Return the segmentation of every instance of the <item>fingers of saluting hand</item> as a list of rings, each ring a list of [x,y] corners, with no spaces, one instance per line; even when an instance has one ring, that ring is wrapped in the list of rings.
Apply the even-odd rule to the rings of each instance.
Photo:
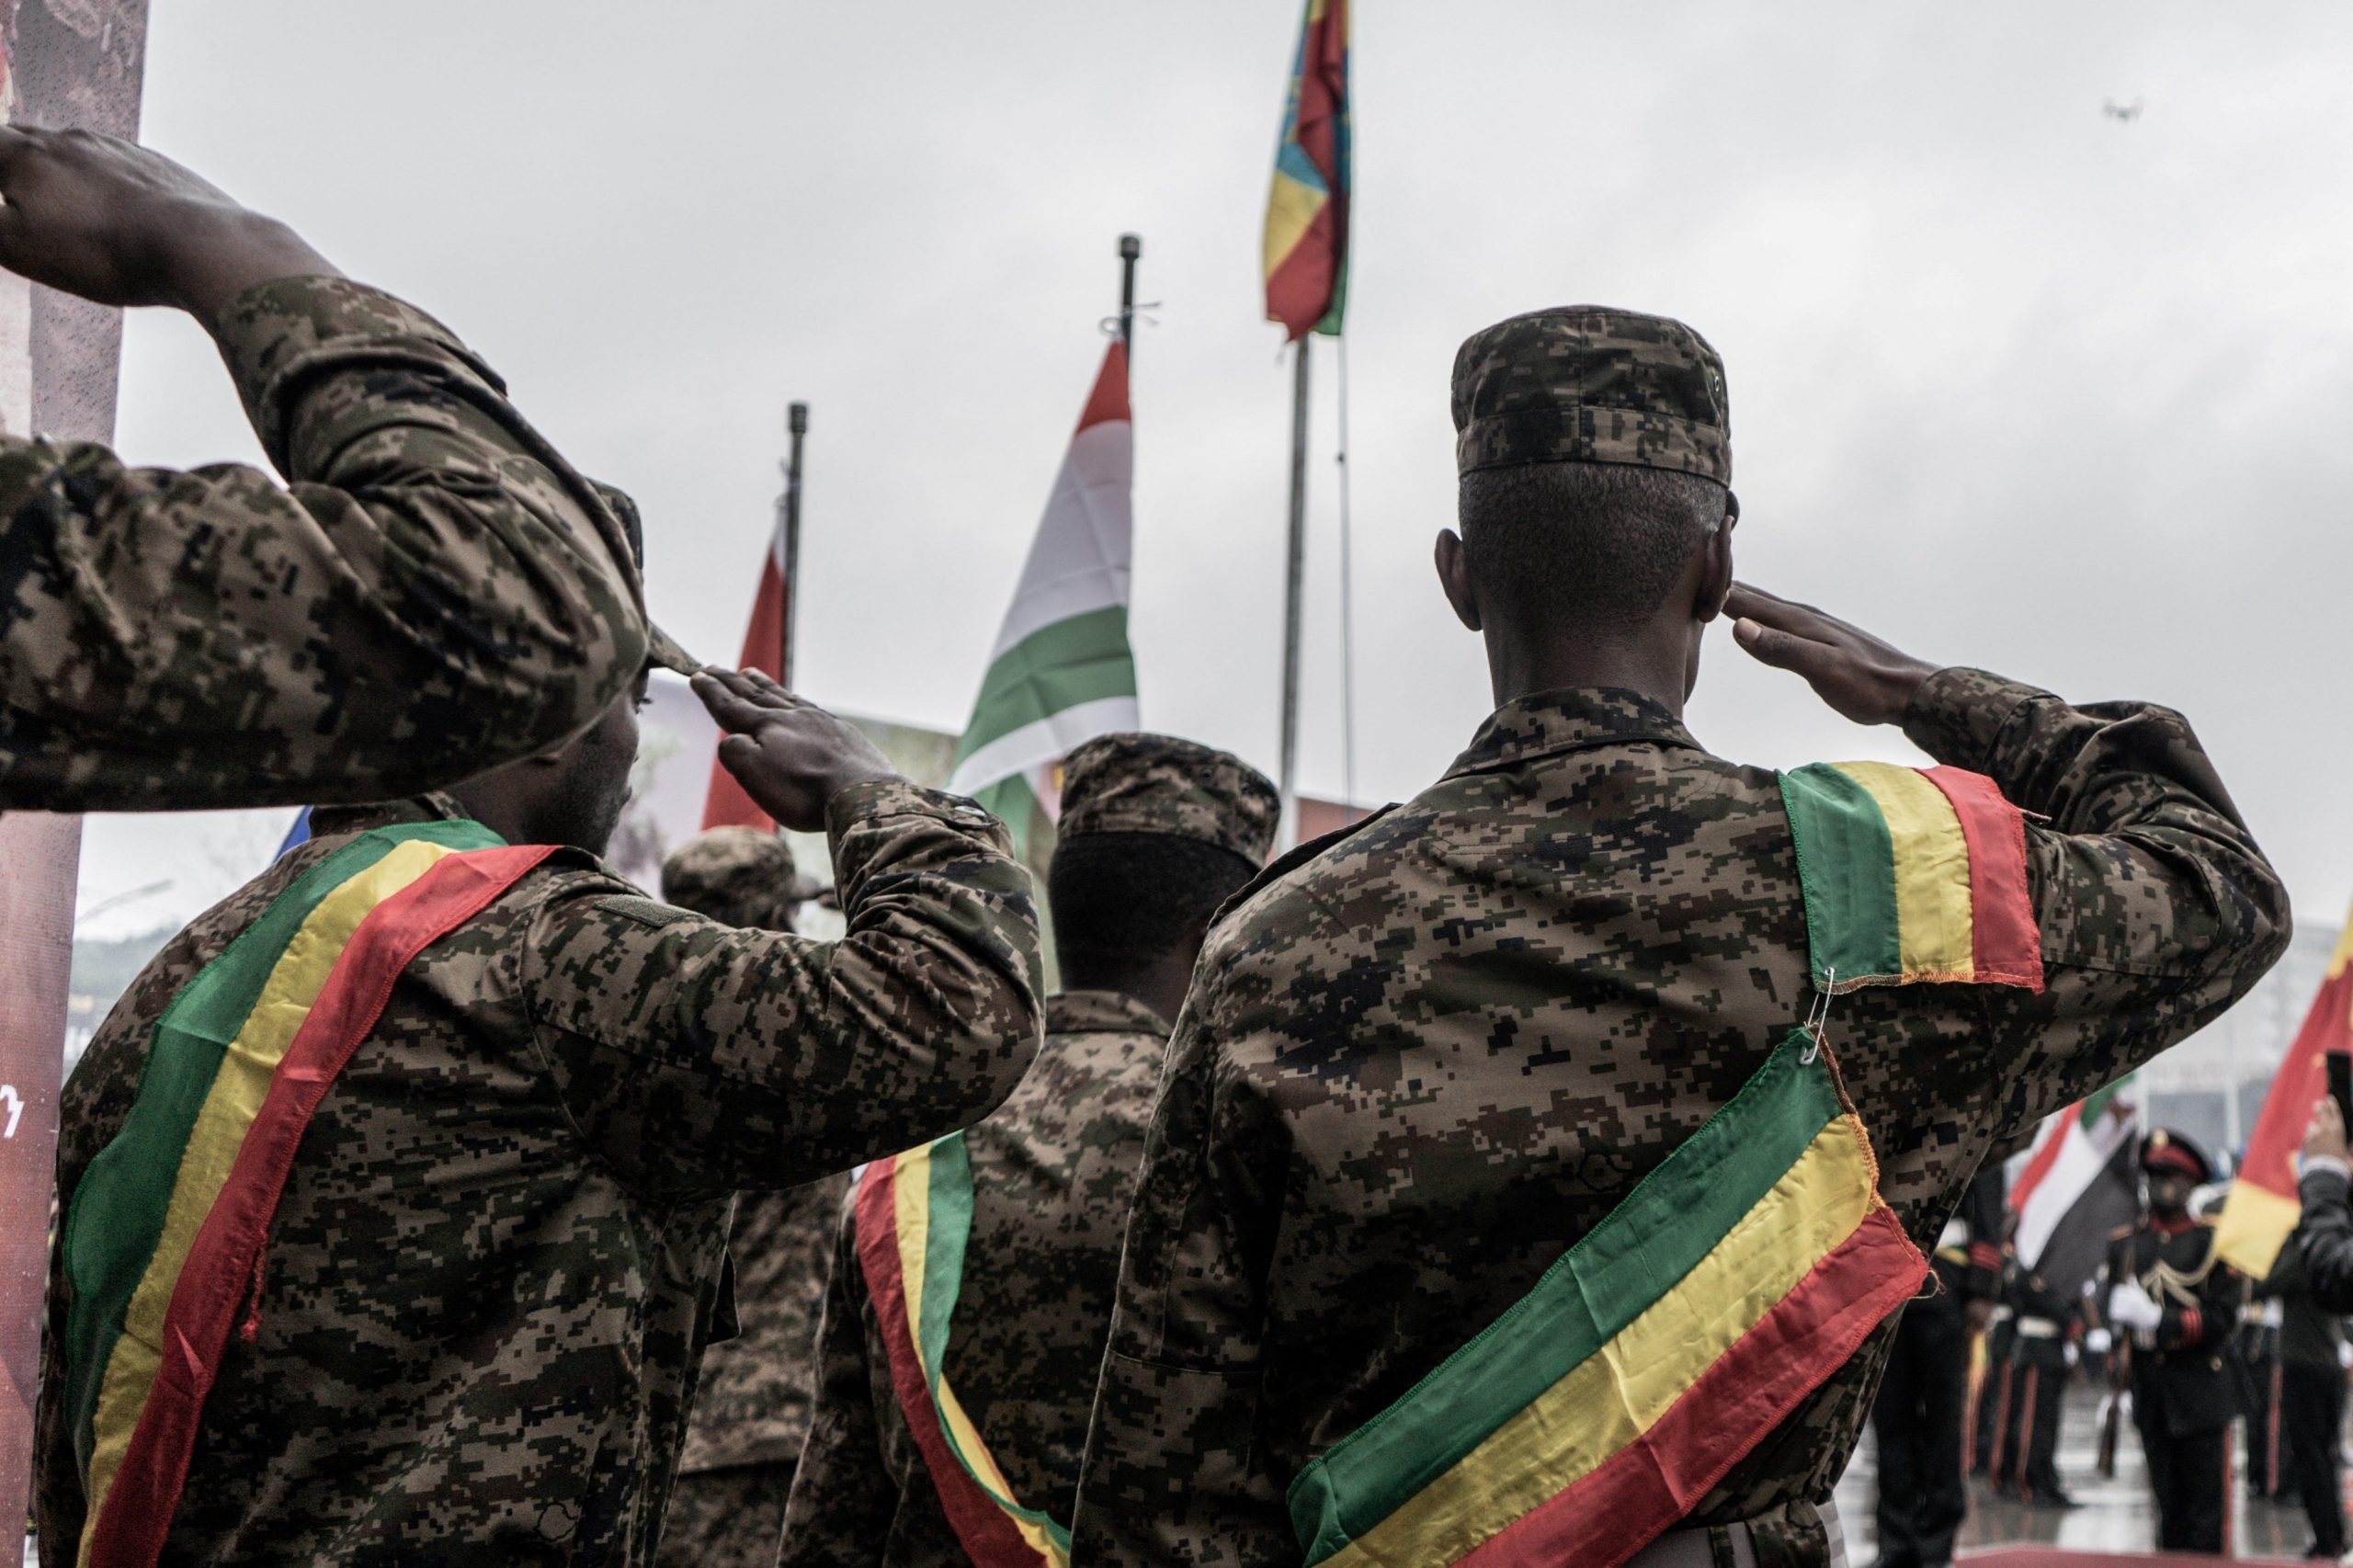
[[[1827,630],[1819,613],[1745,584],[1736,584],[1725,601],[1725,611],[1734,617],[1734,641],[1761,663],[1809,676],[1820,671],[1837,650],[1822,633]]]
[[[765,677],[752,678],[757,672],[731,671],[713,666],[699,672],[691,680],[694,691],[723,730],[745,735],[804,705]]]

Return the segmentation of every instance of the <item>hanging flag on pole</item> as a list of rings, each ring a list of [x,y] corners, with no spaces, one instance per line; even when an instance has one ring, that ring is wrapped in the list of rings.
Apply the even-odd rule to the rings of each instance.
[[[978,799],[1025,840],[1034,811],[1052,819],[1059,802],[1052,773],[1062,756],[1091,736],[1137,727],[1136,679],[1126,628],[1131,588],[1132,434],[1124,344],[1109,345],[1050,496],[958,751],[949,789]]]
[[[2110,1232],[2133,1217],[2138,1208],[2136,1097],[2129,1076],[2048,1119],[2007,1199],[2017,1220],[2013,1241],[2018,1259],[2063,1297],[2073,1299],[2099,1268]]]
[[[785,466],[786,488],[778,504],[776,523],[764,561],[737,667],[760,670],[789,688],[791,684],[791,616],[797,565],[801,449],[807,424],[807,404],[795,402],[789,411],[790,456]],[[774,820],[756,804],[713,756],[701,827],[747,826],[765,831],[775,828]]]
[[[1340,334],[1346,297],[1350,175],[1347,33],[1347,0],[1308,0],[1277,153],[1264,233],[1264,265],[1267,320],[1282,323],[1294,342],[1313,330],[1330,336]]]
[[[2348,921],[2332,954],[2320,990],[2277,1072],[2247,1143],[2245,1153],[2217,1224],[2213,1254],[2254,1279],[2267,1277],[2280,1247],[2301,1217],[2296,1159],[2315,1105],[2326,1091],[2325,1053],[2333,1050],[2353,1050],[2353,919]]]

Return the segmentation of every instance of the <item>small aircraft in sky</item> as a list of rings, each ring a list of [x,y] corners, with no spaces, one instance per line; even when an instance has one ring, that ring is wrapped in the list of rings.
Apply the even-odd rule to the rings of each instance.
[[[2120,122],[2130,122],[2137,119],[2142,113],[2144,104],[2142,98],[2136,97],[2129,103],[2120,103],[2111,98],[2104,100],[2101,110],[2105,116]]]

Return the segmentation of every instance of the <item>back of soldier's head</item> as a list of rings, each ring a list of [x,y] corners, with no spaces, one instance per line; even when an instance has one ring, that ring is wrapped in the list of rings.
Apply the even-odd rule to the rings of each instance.
[[[1180,952],[1188,964],[1214,910],[1256,874],[1271,846],[1279,811],[1276,791],[1264,776],[1226,753],[1172,737],[1122,733],[1088,741],[1065,759],[1058,837],[1047,881],[1056,947],[1066,986],[1074,989],[1127,990],[1154,967]]]
[[[805,895],[791,850],[779,835],[748,827],[714,828],[690,839],[665,858],[661,870],[661,891],[664,901],[731,926],[792,932],[794,910]]]
[[[1590,305],[1531,312],[1476,333],[1458,351],[1453,378],[1453,415],[1458,434],[1459,511],[1464,551],[1483,607],[1527,625],[1575,626],[1605,634],[1638,626],[1657,612],[1698,549],[1725,519],[1731,471],[1727,402],[1721,359],[1699,334],[1670,319]]]

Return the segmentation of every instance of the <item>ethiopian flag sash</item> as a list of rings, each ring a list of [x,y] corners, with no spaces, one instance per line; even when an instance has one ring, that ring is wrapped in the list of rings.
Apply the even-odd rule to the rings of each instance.
[[[868,1165],[857,1190],[855,1220],[859,1257],[900,1405],[958,1540],[977,1568],[1067,1568],[1070,1547],[1069,1530],[1040,1512],[1020,1506],[978,1431],[962,1409],[941,1370],[972,1219],[973,1186],[961,1132]]]
[[[1816,1029],[1791,1029],[1753,1079],[1541,1277],[1534,1289],[1401,1398],[1305,1466],[1287,1497],[1309,1568],[1470,1564],[1482,1568],[1615,1567],[1672,1527],[1853,1353],[1920,1286],[1927,1264],[1877,1192],[1877,1160]],[[1780,779],[1798,852],[1815,988],[1824,995],[1865,984],[1967,981],[2042,988],[2039,936],[2028,888],[2022,817],[1986,778],[1959,770],[1850,764],[1801,768]]]
[[[426,946],[465,922],[551,852],[549,846],[509,846],[479,823],[403,824],[361,834],[294,880],[244,932],[175,995],[157,1021],[136,1098],[119,1131],[85,1173],[63,1226],[63,1267],[74,1292],[66,1321],[67,1407],[88,1506],[77,1562],[144,1567],[156,1560],[177,1505],[202,1411],[240,1305],[259,1299],[264,1243],[298,1146],[313,1113],[381,1012],[403,969]]]

